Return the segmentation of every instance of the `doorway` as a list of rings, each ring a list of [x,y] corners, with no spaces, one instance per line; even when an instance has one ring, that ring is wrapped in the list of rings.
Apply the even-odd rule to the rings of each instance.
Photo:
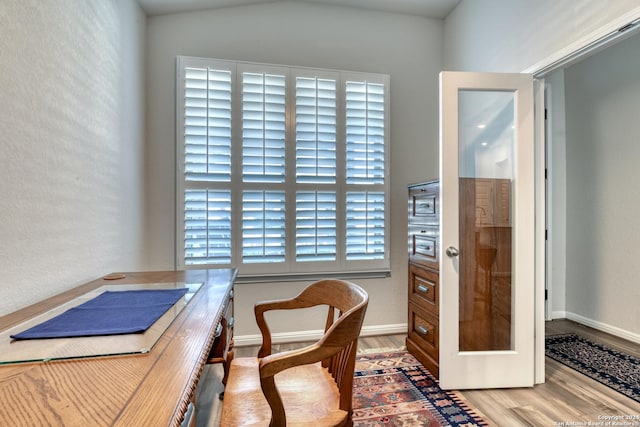
[[[636,307],[639,297],[636,279],[640,274],[640,265],[635,247],[640,237],[640,230],[635,225],[635,213],[640,207],[640,191],[636,191],[636,182],[640,182],[640,143],[640,114],[640,35],[634,34],[612,40],[582,58],[543,74],[547,91],[547,220],[548,242],[547,284],[549,295],[547,302],[547,319],[566,318],[636,342],[640,342],[640,316]]]

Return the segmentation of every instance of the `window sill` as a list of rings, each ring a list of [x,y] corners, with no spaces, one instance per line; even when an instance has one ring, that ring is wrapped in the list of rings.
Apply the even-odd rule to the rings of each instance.
[[[270,283],[283,282],[312,281],[331,278],[347,280],[362,279],[371,279],[386,278],[391,276],[391,270],[386,270],[382,271],[352,272],[344,272],[322,273],[317,272],[273,275],[238,275],[235,281],[236,284],[249,283]]]

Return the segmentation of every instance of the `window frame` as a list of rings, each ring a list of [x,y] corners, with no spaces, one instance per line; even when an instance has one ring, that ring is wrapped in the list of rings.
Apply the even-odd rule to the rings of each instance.
[[[233,267],[239,269],[239,278],[249,281],[259,281],[269,277],[290,280],[305,276],[324,277],[328,276],[351,277],[384,277],[390,274],[390,247],[391,243],[390,216],[390,102],[389,75],[257,63],[182,56],[178,56],[176,62],[176,185],[175,261],[177,269]],[[311,77],[336,79],[336,183],[332,184],[336,194],[336,261],[296,261],[296,192],[306,190],[319,192],[332,190],[330,185],[302,183],[296,183],[296,77],[307,78]],[[231,71],[231,182],[204,181],[188,181],[185,176],[185,117],[184,110],[185,88],[185,71],[186,67],[209,68]],[[281,184],[268,184],[242,181],[242,72],[276,72],[285,76],[285,182]],[[346,184],[346,110],[345,89],[347,81],[365,82],[384,85],[384,184]],[[227,264],[186,264],[185,259],[185,193],[187,189],[231,190],[231,262]],[[285,263],[242,263],[242,195],[244,190],[255,189],[270,191],[280,187],[285,193]],[[346,192],[357,191],[384,192],[384,252],[381,259],[346,261]]]

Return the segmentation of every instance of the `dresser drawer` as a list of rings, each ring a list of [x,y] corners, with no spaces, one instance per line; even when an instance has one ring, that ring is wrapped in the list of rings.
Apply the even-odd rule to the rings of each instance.
[[[409,307],[408,338],[412,341],[418,344],[423,351],[436,361],[438,361],[439,355],[439,322],[437,317],[420,308],[415,304],[410,302]]]
[[[409,223],[423,224],[428,225],[435,225],[439,224],[439,186],[438,182],[432,182],[409,187]]]
[[[409,226],[409,239],[408,243],[409,253],[409,261],[415,263],[420,264],[435,269],[439,269],[439,237],[438,229],[434,227]]]
[[[437,315],[439,311],[439,272],[422,268],[409,263],[409,300],[423,308]]]

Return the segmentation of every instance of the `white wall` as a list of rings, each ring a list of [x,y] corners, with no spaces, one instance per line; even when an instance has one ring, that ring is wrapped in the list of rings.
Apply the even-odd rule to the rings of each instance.
[[[567,222],[566,191],[566,118],[564,76],[564,70],[560,69],[545,78],[546,92],[546,102],[549,113],[547,127],[547,167],[548,171],[547,198],[547,229],[551,237],[547,243],[547,276],[551,285],[549,291],[550,306],[547,318],[566,318],[566,226]]]
[[[369,12],[335,6],[326,6],[289,2],[267,4],[222,9],[210,11],[149,17],[147,38],[148,84],[148,112],[149,176],[150,239],[151,267],[155,269],[173,268],[175,241],[175,57],[180,55],[380,73],[391,75],[391,173],[391,248],[392,276],[387,279],[357,281],[370,293],[370,304],[364,327],[407,324],[407,195],[406,184],[438,176],[438,74],[442,67],[443,21],[378,12]],[[301,282],[280,284],[240,284],[236,286],[236,336],[258,334],[253,315],[253,306],[256,301],[294,295],[302,286]],[[317,323],[301,321],[295,323],[275,322],[274,333],[319,328]]]
[[[617,329],[630,334],[635,340],[640,341],[640,287],[637,282],[640,275],[639,249],[640,225],[637,214],[640,209],[640,169],[637,164],[640,157],[640,121],[638,117],[640,98],[640,36],[637,35],[565,70],[567,137],[567,281],[566,309],[569,315],[595,322],[598,326]]]
[[[463,0],[447,18],[445,24],[445,60],[444,65],[446,70],[513,72],[520,72],[543,61],[569,46],[579,42],[601,28],[617,22],[623,17],[630,16],[637,18],[640,14],[640,7],[637,0],[535,0]],[[621,21],[627,23],[626,18]]]
[[[136,2],[112,0],[93,1],[85,0],[1,0],[0,8],[0,201],[0,316],[112,271],[143,269],[144,158],[143,95],[145,17]]]

